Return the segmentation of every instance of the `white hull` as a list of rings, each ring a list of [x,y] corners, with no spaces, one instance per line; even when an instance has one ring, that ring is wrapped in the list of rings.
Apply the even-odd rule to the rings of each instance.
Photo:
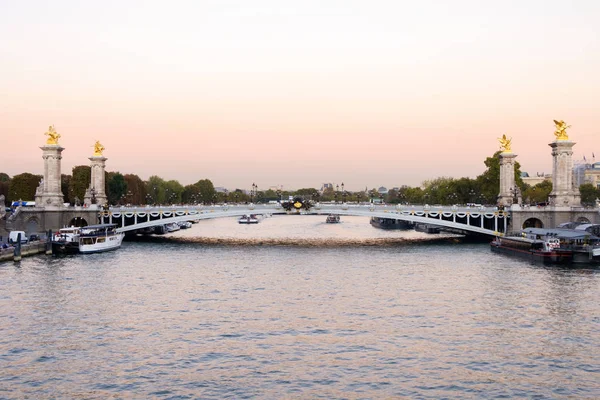
[[[118,233],[114,235],[80,238],[79,251],[81,253],[92,253],[109,251],[118,249],[120,247],[124,237],[124,233]]]

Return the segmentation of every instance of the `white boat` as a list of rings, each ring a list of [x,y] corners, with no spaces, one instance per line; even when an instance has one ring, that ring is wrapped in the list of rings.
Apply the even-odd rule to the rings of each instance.
[[[97,225],[91,225],[80,228],[79,241],[79,253],[91,253],[107,251],[118,249],[121,245],[122,241],[124,237],[124,233],[120,233],[116,231],[117,224],[101,224]]]
[[[79,252],[79,242],[80,228],[72,226],[65,228],[61,228],[58,232],[54,234],[51,241],[53,254],[73,254]]]
[[[238,219],[238,223],[243,224],[256,224],[260,221],[259,220],[256,215],[252,214],[250,215],[244,215]]]
[[[180,229],[188,229],[192,227],[192,223],[188,221],[180,221],[182,222],[178,222]]]

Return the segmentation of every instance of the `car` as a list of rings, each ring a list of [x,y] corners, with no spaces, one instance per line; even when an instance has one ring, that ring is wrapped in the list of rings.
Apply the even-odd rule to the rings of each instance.
[[[39,235],[37,234],[32,234],[29,236],[29,240],[30,242],[33,241],[39,241],[40,239]]]
[[[8,242],[12,244],[16,243],[20,233],[21,244],[22,243],[27,243],[28,239],[26,233],[23,231],[12,231],[9,233],[9,237]]]

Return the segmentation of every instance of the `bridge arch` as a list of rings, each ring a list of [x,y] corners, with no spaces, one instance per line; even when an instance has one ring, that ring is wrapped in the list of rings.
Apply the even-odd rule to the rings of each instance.
[[[536,218],[528,218],[528,219],[524,221],[522,228],[522,229],[529,228],[544,228],[543,223],[540,219]]]
[[[584,224],[590,224],[591,222],[588,218],[580,216],[579,216],[576,221],[576,222]]]
[[[78,216],[76,216],[71,219],[68,225],[68,226],[83,227],[87,226],[89,224],[85,218]]]

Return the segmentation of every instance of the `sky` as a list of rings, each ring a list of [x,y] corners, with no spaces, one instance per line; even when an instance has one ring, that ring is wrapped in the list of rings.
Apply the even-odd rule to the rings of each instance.
[[[106,147],[107,170],[179,180],[184,186],[208,177],[218,187],[250,189],[253,182],[262,190],[275,185],[288,189],[321,186],[323,182],[342,183],[350,190],[387,186],[416,185],[437,177],[474,177],[485,171],[484,160],[500,148],[497,138],[507,134],[524,172],[552,172],[551,143],[554,139],[554,118],[568,122],[576,161],[600,152],[600,1],[482,1],[286,0],[106,1],[0,1],[0,171],[12,175],[24,172],[43,173],[42,147],[49,124],[61,134],[63,173],[69,173],[74,165],[87,165],[97,139]]]

